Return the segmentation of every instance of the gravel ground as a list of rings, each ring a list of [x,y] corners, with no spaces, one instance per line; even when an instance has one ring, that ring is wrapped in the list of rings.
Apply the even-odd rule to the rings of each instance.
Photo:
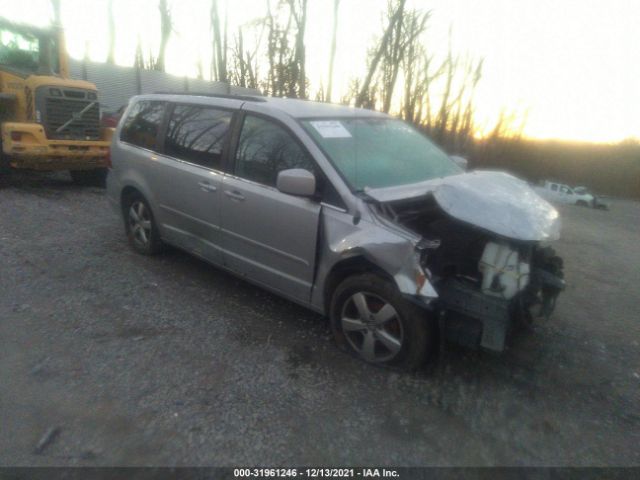
[[[555,316],[516,338],[502,356],[448,346],[437,367],[410,375],[368,366],[340,352],[332,343],[327,320],[175,250],[151,259],[133,253],[126,244],[120,219],[109,207],[103,189],[74,187],[65,175],[16,175],[0,186],[0,465],[416,465],[640,465],[640,331],[637,312],[640,301],[640,203],[616,201],[609,213],[568,206],[562,209],[564,232],[557,248],[565,259],[568,290],[560,297]],[[59,428],[39,454],[35,451],[39,441],[50,428]]]

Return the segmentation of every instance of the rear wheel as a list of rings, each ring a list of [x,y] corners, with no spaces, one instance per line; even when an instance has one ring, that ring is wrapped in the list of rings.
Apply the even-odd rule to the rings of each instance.
[[[583,207],[587,207],[588,205],[588,203],[586,201],[582,200],[578,200],[576,203],[576,205]]]
[[[404,298],[393,283],[373,274],[363,274],[347,278],[337,288],[333,296],[330,313],[332,329],[338,345],[354,354],[366,362],[383,365],[392,365],[409,370],[413,370],[421,366],[434,346],[434,331],[428,312],[409,302]]]
[[[106,179],[107,173],[107,168],[95,168],[97,169],[83,170],[70,170],[70,174],[72,179],[76,184],[84,186],[91,186],[104,187]]]
[[[151,210],[146,200],[139,193],[134,193],[129,196],[123,206],[123,214],[125,225],[125,229],[129,242],[133,249],[139,253],[146,255],[151,255],[156,254],[162,251],[163,245]]]

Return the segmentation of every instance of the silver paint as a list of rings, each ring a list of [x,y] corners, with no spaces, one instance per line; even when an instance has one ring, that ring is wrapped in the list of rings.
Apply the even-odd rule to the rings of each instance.
[[[528,186],[524,181],[504,172],[482,171],[474,171],[428,181],[417,184],[381,189],[366,189],[367,195],[380,202],[394,201],[432,194],[439,205],[446,213],[459,220],[485,229],[502,236],[518,240],[533,241],[558,240],[560,232],[560,220],[557,210]]]

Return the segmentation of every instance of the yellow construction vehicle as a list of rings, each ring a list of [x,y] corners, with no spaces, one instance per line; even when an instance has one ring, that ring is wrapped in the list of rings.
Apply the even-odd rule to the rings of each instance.
[[[69,170],[74,181],[81,183],[103,183],[109,160],[109,146],[113,130],[100,126],[100,108],[96,86],[89,82],[70,79],[63,32],[60,27],[40,28],[16,23],[0,18],[0,115],[1,129],[0,152],[0,171],[9,171],[13,169],[27,169],[51,171]]]

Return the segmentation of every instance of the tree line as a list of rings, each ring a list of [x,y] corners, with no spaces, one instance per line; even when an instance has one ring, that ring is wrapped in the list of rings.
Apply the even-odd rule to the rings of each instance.
[[[263,0],[266,13],[230,30],[225,7],[220,0],[210,0],[208,13],[211,37],[211,52],[209,79],[243,87],[257,89],[268,95],[310,99],[376,109],[397,115],[421,129],[449,152],[468,156],[471,167],[505,169],[533,181],[549,178],[587,185],[600,192],[640,197],[640,145],[636,142],[617,145],[595,145],[537,141],[520,137],[526,116],[504,110],[484,139],[477,138],[478,126],[475,119],[475,94],[483,72],[483,59],[465,56],[453,51],[450,43],[444,48],[432,48],[425,33],[432,19],[432,11],[408,7],[406,0],[387,0],[378,35],[369,47],[363,64],[362,75],[349,79],[349,88],[337,99],[335,91],[334,64],[339,45],[337,37],[342,0],[321,0],[332,3],[331,25],[327,25],[329,55],[325,78],[313,80],[320,87],[311,92],[306,66],[305,34],[308,21],[309,0]],[[165,50],[175,32],[172,9],[178,0],[157,0],[160,25],[159,49],[144,56],[139,39],[134,64],[140,68],[165,71]],[[112,0],[108,1],[107,13],[109,50],[106,61],[114,63],[116,34]],[[59,23],[60,0],[51,0]],[[201,58],[198,62],[198,77],[205,78]]]
[[[209,13],[211,52],[209,79],[243,87],[257,89],[268,95],[324,101],[375,109],[398,115],[422,129],[449,151],[464,154],[474,141],[475,90],[482,76],[483,59],[474,59],[452,52],[451,41],[445,54],[440,56],[427,43],[425,34],[433,12],[407,6],[407,0],[388,0],[377,38],[368,49],[362,76],[349,79],[349,88],[339,98],[335,97],[334,68],[336,53],[339,49],[337,34],[340,18],[341,0],[332,0],[331,25],[327,25],[329,54],[326,78],[314,79],[320,86],[312,93],[306,68],[307,56],[305,41],[309,0],[264,0],[265,14],[230,30],[226,12],[219,0],[210,0]],[[174,24],[171,0],[158,0],[160,42],[157,52],[143,53],[139,39],[134,64],[140,68],[165,71],[165,51],[174,31]],[[115,25],[112,0],[108,2],[107,18],[109,29],[107,61],[113,63],[115,48]],[[506,125],[503,117],[494,134],[505,135]],[[200,58],[197,67],[199,78],[205,78]]]

